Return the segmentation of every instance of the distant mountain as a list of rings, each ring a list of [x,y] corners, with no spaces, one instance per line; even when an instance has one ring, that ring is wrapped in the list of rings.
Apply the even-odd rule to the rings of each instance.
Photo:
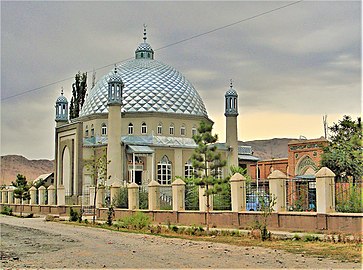
[[[287,158],[288,156],[288,142],[292,140],[294,140],[290,138],[273,138],[275,139],[261,140],[248,141],[244,142],[240,141],[239,145],[251,146],[253,151],[253,155],[260,158],[262,160],[270,159],[275,158]]]
[[[16,179],[17,174],[25,175],[27,180],[31,181],[35,179],[42,174],[54,172],[54,161],[52,160],[40,159],[42,160],[29,160],[23,156],[17,155],[6,155],[1,157],[0,185],[4,184],[8,185]]]

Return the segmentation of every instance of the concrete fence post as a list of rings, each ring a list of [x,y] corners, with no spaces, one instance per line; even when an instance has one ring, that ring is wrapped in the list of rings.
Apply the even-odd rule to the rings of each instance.
[[[59,185],[57,188],[57,205],[64,206],[65,204],[65,187],[63,185]]]
[[[13,204],[14,202],[14,190],[9,189],[8,192],[8,204]]]
[[[46,197],[45,199],[46,193],[46,188],[44,186],[40,186],[38,189],[38,197],[39,203],[37,204],[41,205],[45,205]]]
[[[92,186],[90,187],[89,188],[89,194],[90,194],[89,198],[89,202],[90,206],[94,206],[95,192],[95,188],[96,187]],[[96,204],[97,206],[97,201]]]
[[[37,189],[33,186],[29,189],[30,197],[30,204],[32,205],[36,205],[37,203],[36,197],[37,191]]]
[[[116,199],[119,194],[121,186],[120,185],[118,182],[114,182],[110,187],[110,201],[111,205],[114,205]]]
[[[98,208],[102,208],[104,204],[105,200],[105,187],[103,186],[99,186],[97,191],[96,198],[96,207]]]
[[[317,214],[324,214],[336,211],[335,210],[335,184],[334,179],[335,175],[330,169],[326,167],[322,167],[315,175],[316,179],[316,194]]]
[[[172,184],[172,195],[173,211],[184,211],[185,209],[185,183],[182,179],[178,178]]]
[[[206,188],[204,187],[199,186],[199,211],[204,212],[208,211],[207,210],[207,195],[205,195]],[[213,195],[210,195],[209,198],[209,203],[210,207],[209,210],[212,211],[213,209]]]
[[[50,185],[47,190],[48,190],[48,205],[55,205],[55,189],[54,185]]]
[[[1,191],[2,195],[2,203],[8,203],[8,191],[5,189],[4,189]]]
[[[128,209],[131,210],[139,209],[139,187],[136,183],[132,183],[128,185]]]
[[[274,170],[268,177],[269,181],[269,191],[271,195],[271,196],[276,198],[276,202],[274,206],[273,207],[274,212],[282,212],[286,211],[286,181],[287,177],[285,174],[278,170]]]
[[[231,201],[232,211],[235,212],[245,211],[246,209],[246,178],[242,175],[238,173],[236,173],[230,178],[231,192]]]
[[[157,181],[153,180],[148,184],[148,209],[151,210],[159,210],[160,208],[160,185]]]

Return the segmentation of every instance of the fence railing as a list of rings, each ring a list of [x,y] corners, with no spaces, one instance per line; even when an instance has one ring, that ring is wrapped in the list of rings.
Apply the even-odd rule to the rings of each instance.
[[[337,212],[341,212],[362,213],[363,209],[362,186],[362,181],[358,181],[354,182],[335,182],[335,209]]]
[[[286,179],[286,209],[289,211],[316,211],[316,184],[315,180],[295,179]]]

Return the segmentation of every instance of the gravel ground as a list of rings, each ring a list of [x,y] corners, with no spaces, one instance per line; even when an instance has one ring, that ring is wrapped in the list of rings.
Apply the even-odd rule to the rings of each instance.
[[[322,258],[307,257],[302,254],[292,254],[284,251],[255,247],[239,247],[230,245],[169,238],[147,235],[128,233],[122,233],[99,229],[75,226],[52,222],[46,222],[41,218],[23,219],[5,216],[1,216],[1,269],[28,268],[41,268],[45,269],[56,268],[190,268],[303,268],[354,268],[361,269],[360,263],[353,263],[343,262]]]

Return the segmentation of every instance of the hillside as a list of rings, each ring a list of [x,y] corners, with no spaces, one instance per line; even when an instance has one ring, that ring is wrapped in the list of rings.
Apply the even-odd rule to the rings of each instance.
[[[15,155],[7,155],[5,156],[1,156],[1,161],[0,184],[4,184],[8,185],[9,184],[16,179],[16,174],[21,174],[25,175],[28,181],[36,179],[39,175],[52,172],[54,171],[54,161],[42,159],[43,160],[29,160],[23,156]]]
[[[238,145],[242,145],[251,146],[253,151],[253,155],[260,158],[262,160],[264,160],[274,158],[287,158],[288,148],[288,142],[293,139],[287,138],[273,138],[275,139],[263,140],[258,140],[242,142],[241,140]]]

